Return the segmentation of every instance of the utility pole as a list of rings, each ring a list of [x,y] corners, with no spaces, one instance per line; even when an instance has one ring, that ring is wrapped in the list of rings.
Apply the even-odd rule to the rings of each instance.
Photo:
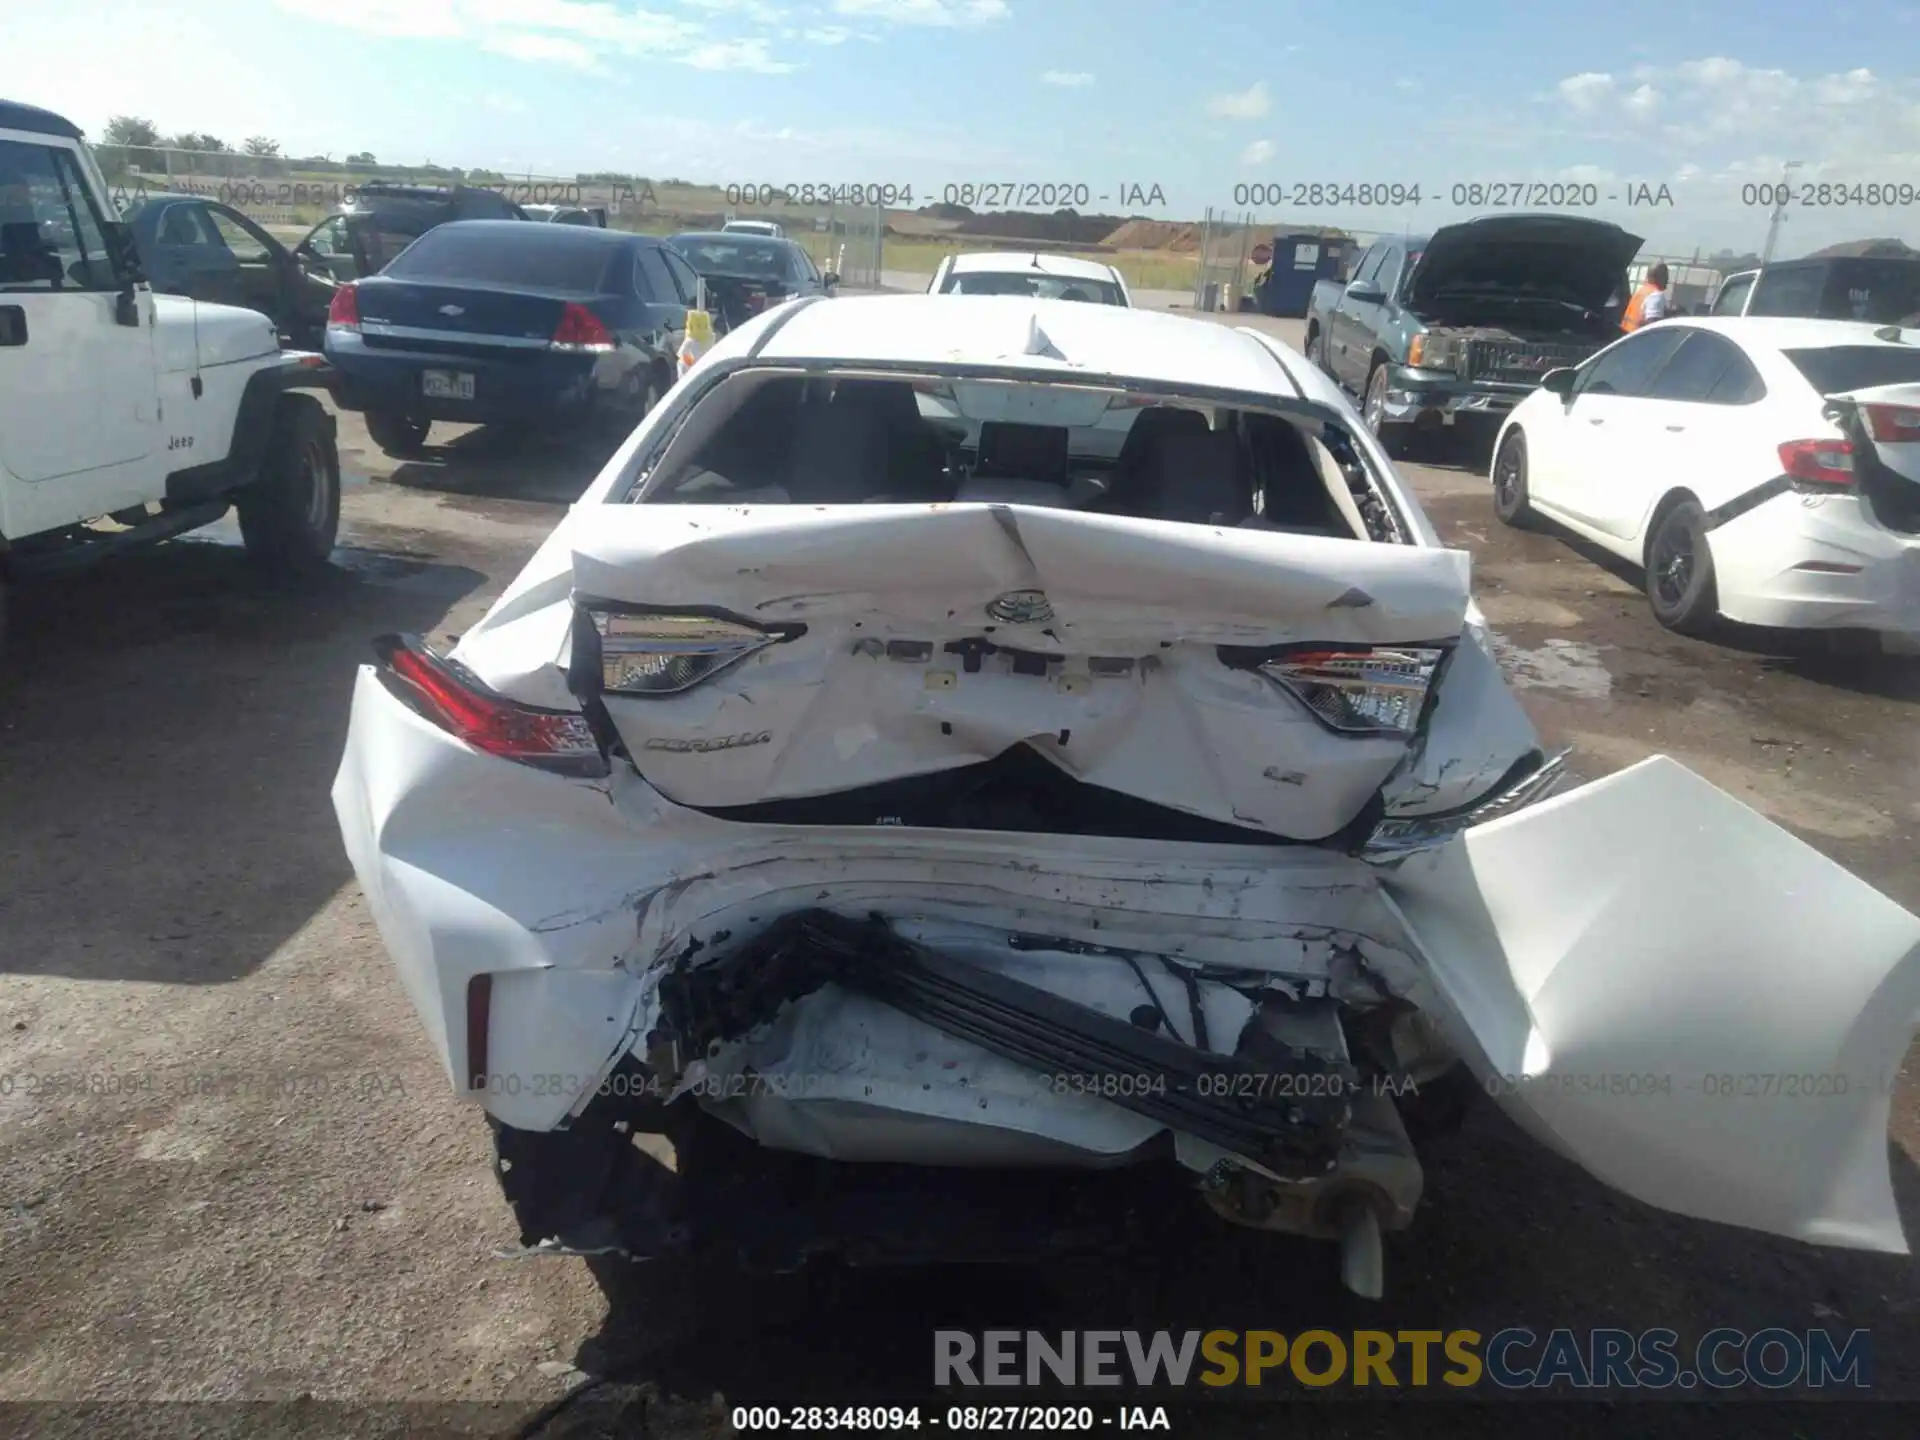
[[[1762,256],[1760,269],[1763,273],[1773,257],[1780,227],[1783,221],[1790,189],[1789,177],[1793,171],[1801,167],[1801,161],[1788,161],[1783,166],[1782,179],[1778,187],[1776,200]]]

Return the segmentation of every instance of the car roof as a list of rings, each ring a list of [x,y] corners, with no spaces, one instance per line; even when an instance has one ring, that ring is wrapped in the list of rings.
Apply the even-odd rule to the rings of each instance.
[[[0,100],[0,128],[33,133],[55,135],[78,140],[84,135],[80,128],[62,116],[35,106]]]
[[[1181,390],[1224,390],[1282,399],[1307,399],[1333,405],[1339,392],[1299,355],[1281,346],[1270,347],[1252,330],[1153,311],[1024,297],[909,294],[846,297],[779,310],[734,332],[726,349],[757,347],[759,361],[923,366],[938,374],[961,362],[1029,372],[1036,378],[1096,383],[1109,378]],[[1026,354],[1036,323],[1055,355]]]
[[[1030,271],[1055,278],[1074,278],[1113,281],[1117,274],[1110,265],[1076,256],[1027,251],[1023,252],[967,252],[952,256],[951,273],[1007,273]]]
[[[1826,348],[1840,346],[1911,345],[1920,342],[1920,328],[1902,332],[1904,340],[1882,340],[1876,332],[1890,327],[1863,321],[1761,316],[1688,316],[1660,322],[1720,334],[1750,349],[1780,350]]]

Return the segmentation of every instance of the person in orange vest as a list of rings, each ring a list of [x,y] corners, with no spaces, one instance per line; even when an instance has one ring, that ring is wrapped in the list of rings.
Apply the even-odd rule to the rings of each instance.
[[[1647,273],[1646,280],[1637,289],[1629,301],[1621,318],[1620,327],[1623,332],[1631,332],[1648,323],[1664,318],[1671,313],[1668,290],[1669,272],[1664,261],[1653,265]]]

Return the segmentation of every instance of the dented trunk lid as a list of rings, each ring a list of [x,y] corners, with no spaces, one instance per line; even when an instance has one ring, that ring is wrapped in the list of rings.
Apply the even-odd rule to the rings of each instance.
[[[709,615],[782,631],[781,641],[680,694],[601,697],[610,721],[645,778],[675,803],[720,811],[844,793],[979,766],[1014,751],[1029,752],[1072,781],[1275,840],[1322,841],[1355,822],[1408,754],[1402,736],[1338,734],[1268,675],[1225,658],[1287,645],[1448,647],[1459,637],[1467,605],[1469,558],[1457,551],[1145,520],[1015,505],[708,506],[608,507],[570,541],[574,598],[581,606]]]

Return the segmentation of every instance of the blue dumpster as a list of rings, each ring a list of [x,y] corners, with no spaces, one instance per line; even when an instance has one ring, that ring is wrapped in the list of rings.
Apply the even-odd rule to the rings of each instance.
[[[1260,310],[1270,316],[1305,317],[1314,284],[1323,279],[1343,277],[1352,242],[1342,237],[1330,238],[1316,232],[1274,235],[1272,263],[1260,292]]]

